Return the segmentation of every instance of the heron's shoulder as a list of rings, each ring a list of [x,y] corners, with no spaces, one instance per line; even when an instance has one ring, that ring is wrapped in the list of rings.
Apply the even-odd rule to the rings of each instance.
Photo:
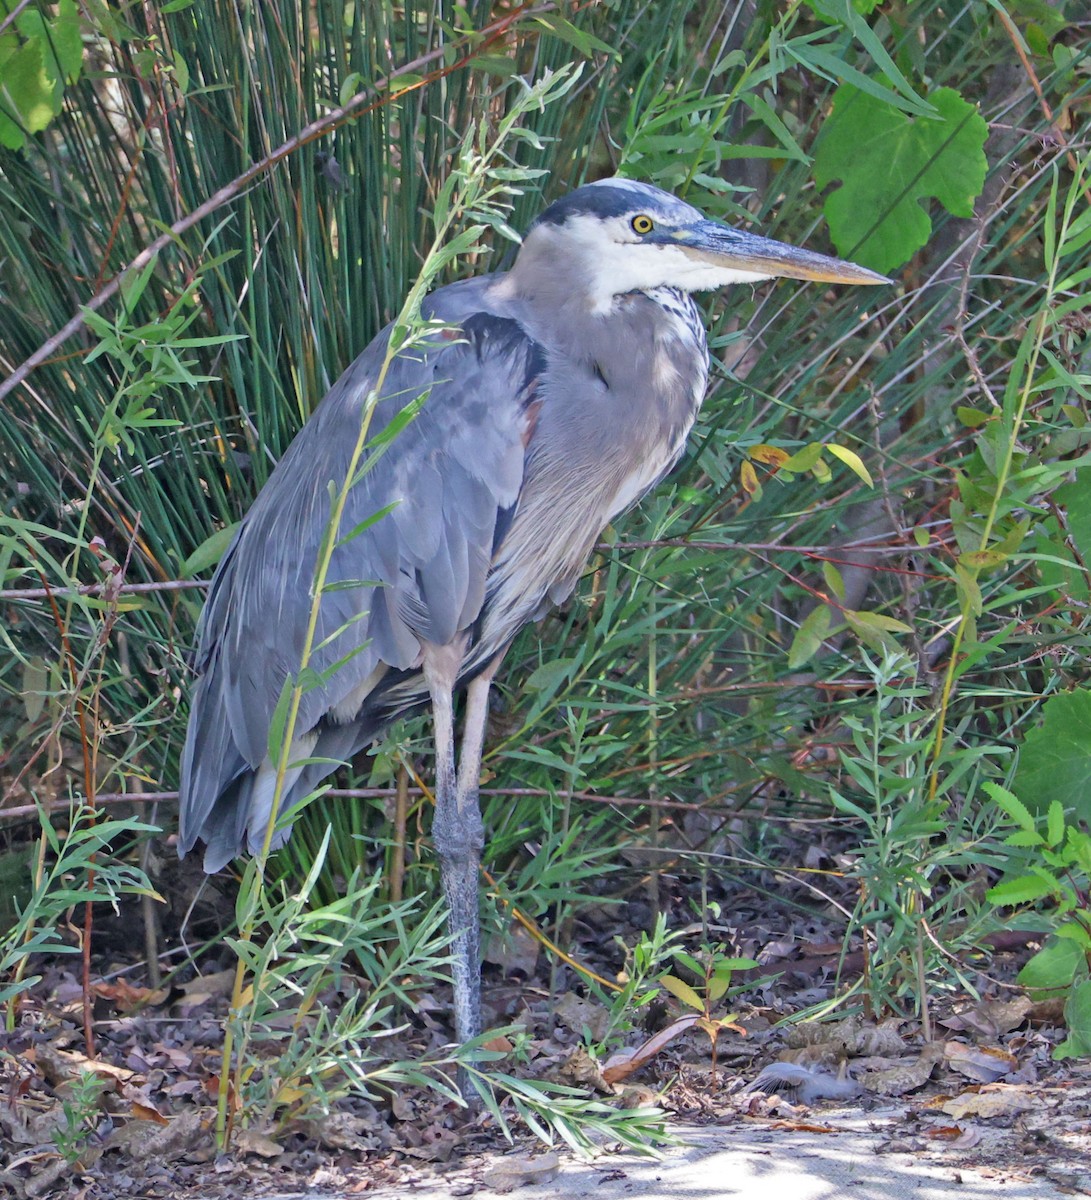
[[[460,330],[465,342],[473,346],[479,358],[484,355],[505,357],[522,353],[537,359],[542,351],[527,325],[522,312],[497,285],[506,277],[498,272],[458,282],[439,289],[430,295],[423,308],[424,315],[431,319],[443,321]]]
[[[429,294],[422,306],[423,313],[430,318],[458,323],[475,316],[492,317],[499,319],[509,318],[513,315],[509,305],[504,301],[502,291],[496,287],[506,276],[501,273],[492,273],[461,280],[437,289]]]

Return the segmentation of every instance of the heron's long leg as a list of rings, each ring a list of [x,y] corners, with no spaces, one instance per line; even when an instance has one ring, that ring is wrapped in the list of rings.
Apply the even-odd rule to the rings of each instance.
[[[481,1032],[480,997],[480,943],[478,901],[478,874],[484,835],[476,794],[476,773],[472,795],[459,789],[455,763],[453,692],[461,657],[452,647],[429,647],[425,654],[423,666],[433,706],[436,758],[436,807],[433,823],[433,840],[440,864],[443,889],[449,911],[449,926],[453,937],[452,948],[456,1040],[463,1044]],[[463,739],[463,758],[480,763],[485,718],[473,716],[480,701],[468,704],[469,727],[475,747]],[[471,684],[471,695],[475,697],[483,690]]]
[[[463,729],[458,762],[457,789],[459,809],[471,808],[477,809],[483,746],[488,714],[488,699],[492,679],[502,659],[500,655],[468,685]]]

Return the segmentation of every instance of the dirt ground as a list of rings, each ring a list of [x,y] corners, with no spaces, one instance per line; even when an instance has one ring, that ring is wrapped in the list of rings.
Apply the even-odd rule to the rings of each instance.
[[[561,969],[516,927],[491,940],[484,973],[486,1015],[496,1025],[522,1025],[523,1061],[502,1065],[513,1074],[563,1083],[623,1111],[652,1105],[662,1111],[665,1132],[706,1127],[728,1137],[761,1128],[809,1135],[830,1130],[829,1109],[867,1125],[874,1112],[874,1153],[913,1155],[955,1169],[985,1169],[1000,1181],[1048,1180],[1072,1194],[1091,1194],[1091,1065],[1050,1057],[1064,1035],[1057,1002],[1034,1003],[1012,981],[1034,944],[1031,936],[1007,930],[960,969],[978,992],[941,991],[931,1000],[929,1038],[916,1017],[869,1019],[860,1011],[806,1024],[782,1024],[782,1019],[836,998],[863,965],[857,951],[845,958],[837,922],[818,909],[804,916],[785,887],[778,904],[765,895],[723,895],[719,931],[733,953],[758,958],[764,983],[732,999],[735,1023],[719,1032],[714,1062],[708,1032],[667,992],[645,1009],[623,1052],[604,1065],[586,1053],[607,1013],[568,969]],[[438,1174],[456,1197],[540,1183],[542,1143],[516,1121],[511,1144],[489,1112],[472,1113],[430,1090],[410,1087],[337,1101],[328,1111],[239,1115],[229,1153],[217,1154],[212,1125],[232,970],[229,956],[210,954],[154,989],[144,975],[136,911],[100,923],[93,975],[94,1060],[85,1054],[82,987],[68,955],[33,964],[41,979],[24,999],[13,1028],[0,1036],[0,1194],[24,1198],[69,1195],[92,1200],[199,1196],[203,1199],[311,1193],[351,1196],[394,1185],[417,1187]],[[618,971],[617,939],[631,941],[652,919],[645,899],[581,911],[566,949],[601,972]],[[383,1051],[409,1060],[432,1053],[450,1037],[443,992],[420,995],[405,1028]],[[692,909],[689,884],[673,880],[664,899],[678,926]],[[609,1173],[613,1145],[605,1143],[597,1169]]]

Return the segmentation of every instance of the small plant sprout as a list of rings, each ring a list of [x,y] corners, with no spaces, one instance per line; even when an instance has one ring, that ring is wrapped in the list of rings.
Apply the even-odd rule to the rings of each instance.
[[[745,1037],[745,1029],[739,1025],[735,1012],[716,1015],[714,1010],[725,997],[736,994],[740,989],[731,987],[734,972],[756,968],[760,965],[754,959],[727,956],[722,945],[706,944],[702,945],[696,956],[678,948],[672,952],[676,961],[700,981],[694,986],[674,974],[664,974],[658,979],[659,984],[684,1005],[698,1015],[696,1020],[688,1021],[703,1030],[710,1039],[712,1059],[711,1082],[715,1087],[717,1066],[717,1044],[720,1033],[727,1027]]]

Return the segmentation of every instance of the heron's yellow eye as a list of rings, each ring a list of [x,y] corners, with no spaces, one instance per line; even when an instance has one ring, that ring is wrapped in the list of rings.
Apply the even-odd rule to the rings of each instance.
[[[631,227],[636,234],[644,235],[650,233],[654,227],[654,222],[650,217],[644,214],[640,214],[633,217],[631,221]]]

